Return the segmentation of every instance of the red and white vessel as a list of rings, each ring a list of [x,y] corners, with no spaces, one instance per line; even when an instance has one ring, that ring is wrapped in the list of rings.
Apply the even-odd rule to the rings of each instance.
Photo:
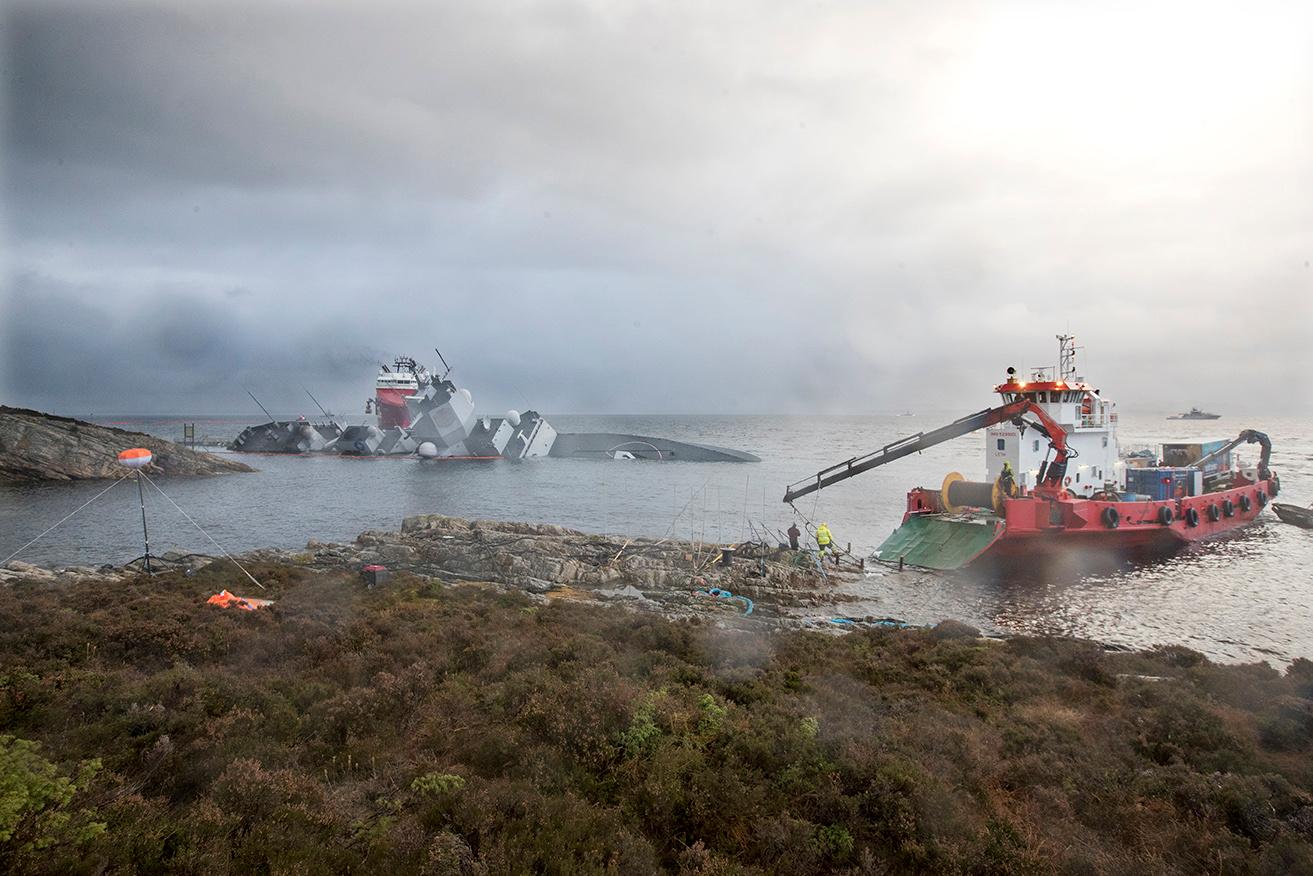
[[[410,357],[403,356],[397,358],[390,369],[386,364],[381,364],[376,380],[376,397],[366,402],[366,413],[376,413],[378,428],[384,430],[396,427],[404,429],[411,427],[411,415],[407,405],[407,398],[418,396],[431,381],[431,377],[425,368]]]
[[[1124,552],[1157,551],[1215,536],[1251,523],[1279,491],[1279,480],[1269,467],[1271,443],[1263,433],[1245,429],[1235,440],[1204,445],[1164,445],[1164,458],[1171,466],[1128,468],[1118,453],[1116,407],[1076,373],[1074,337],[1062,335],[1057,367],[1037,370],[1025,381],[1010,367],[1007,380],[993,388],[1004,404],[960,419],[940,429],[914,435],[866,455],[849,459],[787,489],[786,502],[902,457],[980,429],[986,430],[986,480],[972,483],[953,471],[938,488],[916,487],[908,493],[903,523],[876,551],[880,561],[941,570],[956,569],[985,560],[1026,561],[1083,548]],[[1245,442],[1261,445],[1261,458],[1252,468],[1232,464],[1232,450]]]

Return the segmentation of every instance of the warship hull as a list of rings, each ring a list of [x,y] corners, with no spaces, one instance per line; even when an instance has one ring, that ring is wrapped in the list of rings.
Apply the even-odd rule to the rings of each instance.
[[[236,452],[294,454],[318,452],[336,452],[336,446],[343,432],[342,428],[335,423],[313,423],[306,421],[273,421],[248,427],[231,442],[228,448]]]

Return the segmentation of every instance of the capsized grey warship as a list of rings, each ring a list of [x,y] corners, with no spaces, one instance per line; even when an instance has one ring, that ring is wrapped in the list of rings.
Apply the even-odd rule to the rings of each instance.
[[[742,451],[660,437],[615,433],[560,433],[537,411],[508,411],[503,417],[478,416],[475,411],[471,392],[449,380],[450,368],[439,378],[409,357],[399,357],[390,368],[382,364],[376,383],[376,395],[366,403],[366,414],[377,414],[376,424],[341,426],[325,413],[328,422],[295,421],[271,422],[244,430],[230,446],[240,452],[306,453],[329,452],[361,456],[414,454],[427,459],[464,460],[526,459],[539,457],[704,462],[758,462],[758,456]]]
[[[312,422],[303,416],[291,421],[277,421],[260,402],[253,393],[247,390],[248,394],[258,407],[270,418],[270,422],[247,427],[229,445],[230,449],[242,452],[265,453],[286,453],[291,454],[334,451],[345,429],[318,403],[312,393],[305,391],[320,409],[325,419],[319,422]]]

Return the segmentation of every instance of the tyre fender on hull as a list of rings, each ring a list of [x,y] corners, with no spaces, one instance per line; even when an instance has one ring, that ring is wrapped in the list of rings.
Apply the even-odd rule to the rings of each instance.
[[[1248,494],[1241,494],[1239,502],[1242,513],[1248,513],[1252,507],[1252,502]]]
[[[1207,509],[1207,513],[1208,519],[1212,522],[1217,522],[1221,516],[1221,511],[1216,504],[1210,504]]]
[[[1172,509],[1166,505],[1159,508],[1158,516],[1159,522],[1165,526],[1170,525],[1174,519],[1174,514]]]
[[[1262,508],[1267,505],[1268,498],[1266,493],[1260,490],[1257,494],[1257,499],[1259,507]]]
[[[1120,515],[1116,508],[1108,506],[1104,508],[1101,516],[1104,523],[1109,529],[1117,529],[1120,523]]]
[[[1198,510],[1194,506],[1186,509],[1184,516],[1186,523],[1189,527],[1194,527],[1198,526],[1200,520]]]
[[[1222,507],[1223,514],[1228,518],[1234,516],[1235,510],[1234,504],[1230,498],[1228,498],[1223,500]]]

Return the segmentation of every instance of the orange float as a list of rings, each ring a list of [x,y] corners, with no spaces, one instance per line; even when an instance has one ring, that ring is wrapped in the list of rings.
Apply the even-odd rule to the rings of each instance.
[[[121,451],[116,458],[118,462],[128,468],[137,469],[143,468],[151,463],[153,459],[151,451],[145,448],[132,448]]]

